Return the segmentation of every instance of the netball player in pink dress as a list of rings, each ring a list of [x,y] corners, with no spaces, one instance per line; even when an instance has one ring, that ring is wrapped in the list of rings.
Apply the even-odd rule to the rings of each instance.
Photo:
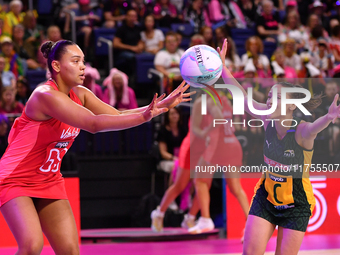
[[[247,197],[241,185],[238,173],[242,164],[243,150],[238,140],[234,134],[234,129],[230,125],[232,118],[232,109],[230,101],[225,95],[221,95],[222,105],[215,105],[211,97],[207,101],[207,107],[210,108],[210,112],[219,119],[224,119],[228,120],[228,124],[216,125],[209,134],[206,148],[201,158],[198,163],[198,166],[202,168],[209,166],[234,167],[234,172],[225,172],[226,181],[231,192],[237,199],[243,210],[245,217],[247,217],[249,209],[249,205]],[[198,199],[201,212],[201,216],[195,226],[189,229],[189,233],[196,234],[209,231],[214,229],[214,224],[210,216],[210,196],[209,191],[212,181],[213,174],[206,172],[195,172],[196,176],[194,181],[196,193]]]
[[[43,237],[42,232],[44,232],[56,254],[79,254],[78,237],[75,222],[66,193],[63,178],[60,172],[61,160],[72,144],[81,129],[94,133],[106,131],[120,130],[139,125],[162,113],[184,101],[189,101],[190,93],[182,93],[189,87],[183,82],[174,92],[164,99],[164,94],[158,99],[156,94],[150,105],[142,108],[121,112],[99,100],[91,91],[82,86],[85,76],[84,54],[78,46],[70,41],[63,40],[55,43],[47,42],[42,45],[41,50],[47,60],[52,79],[35,89],[28,101],[21,117],[16,120],[9,135],[9,145],[0,162],[0,209],[18,244],[18,254],[39,254],[43,246]]]
[[[212,127],[210,119],[210,115],[203,116],[200,114],[201,104],[201,98],[198,96],[193,105],[192,116],[189,122],[189,132],[182,142],[179,153],[178,162],[179,160],[179,165],[174,183],[168,188],[163,197],[160,205],[156,209],[152,211],[151,216],[152,222],[151,227],[154,232],[163,232],[163,221],[165,212],[171,203],[186,187],[190,181],[190,172],[195,166],[203,153],[205,149],[205,140]],[[185,215],[182,224],[181,224],[183,228],[190,228],[194,226],[195,219],[199,209],[196,196],[188,214]]]

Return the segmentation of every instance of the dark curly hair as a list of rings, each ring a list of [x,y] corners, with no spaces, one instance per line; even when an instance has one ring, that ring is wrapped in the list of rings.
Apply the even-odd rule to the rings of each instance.
[[[48,41],[43,44],[42,45],[40,49],[43,55],[47,60],[49,70],[51,73],[52,74],[53,73],[53,69],[51,64],[53,60],[60,60],[62,56],[66,51],[66,47],[72,45],[77,45],[73,42],[68,40],[60,40],[54,43],[52,41]]]

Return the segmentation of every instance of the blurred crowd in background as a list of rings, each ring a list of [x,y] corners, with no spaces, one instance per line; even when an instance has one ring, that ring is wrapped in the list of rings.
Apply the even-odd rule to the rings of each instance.
[[[101,100],[119,109],[131,109],[139,106],[140,101],[137,73],[140,66],[136,65],[136,57],[144,54],[153,60],[153,67],[162,79],[149,81],[153,86],[143,86],[142,90],[150,90],[150,94],[162,87],[162,91],[171,92],[182,80],[179,68],[179,62],[182,54],[190,45],[207,44],[214,48],[221,47],[224,39],[228,38],[228,51],[225,64],[245,88],[253,87],[254,99],[265,103],[268,91],[273,81],[284,80],[294,83],[298,83],[309,89],[312,95],[324,93],[323,103],[308,120],[312,120],[326,113],[335,95],[339,91],[340,59],[340,1],[328,0],[213,0],[209,1],[197,0],[86,0],[36,1],[45,3],[50,2],[51,10],[47,19],[43,19],[36,2],[30,10],[28,1],[1,1],[0,18],[0,92],[0,155],[2,155],[7,145],[8,132],[16,117],[20,115],[30,95],[36,84],[29,84],[28,73],[46,71],[46,62],[39,50],[41,44],[48,40],[55,42],[59,40],[72,38],[72,18],[76,22],[77,42],[84,52],[87,65],[84,85],[94,92]],[[167,115],[162,129],[156,130],[160,145],[161,156],[165,159],[172,158],[181,143],[177,138],[175,147],[169,143],[174,140],[168,137],[181,131],[181,140],[185,135],[182,131],[187,129],[187,121],[183,121],[178,110]],[[256,145],[263,142],[263,129],[239,126],[235,131],[240,140],[244,150],[244,163],[262,161],[261,152]],[[323,161],[331,162],[338,157],[340,152],[339,133],[339,123],[334,123],[319,135],[315,143],[315,152],[319,151]],[[112,41],[114,65],[110,71],[99,59],[95,50],[97,42],[93,32],[105,29],[112,32]],[[47,72],[45,80],[50,76]]]

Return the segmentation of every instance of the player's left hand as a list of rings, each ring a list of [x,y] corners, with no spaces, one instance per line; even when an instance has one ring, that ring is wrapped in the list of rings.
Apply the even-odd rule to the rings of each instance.
[[[143,117],[146,122],[151,120],[153,118],[159,115],[168,111],[168,108],[162,108],[158,107],[156,103],[157,99],[157,92],[154,96],[152,101],[142,114]]]
[[[336,94],[332,103],[330,107],[329,108],[328,113],[328,117],[334,124],[336,120],[336,119],[340,117],[340,105],[337,105],[337,103],[339,98],[339,94]]]
[[[185,81],[184,81],[173,91],[164,99],[158,102],[157,105],[160,108],[166,108],[170,109],[174,107],[183,102],[187,102],[193,100],[189,97],[197,92],[194,91],[189,93],[184,93],[190,86],[190,85],[185,83]]]

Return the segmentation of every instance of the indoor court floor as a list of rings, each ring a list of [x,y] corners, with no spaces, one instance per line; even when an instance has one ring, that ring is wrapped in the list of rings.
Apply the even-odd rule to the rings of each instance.
[[[113,254],[117,255],[124,254],[135,255],[133,254],[148,255],[211,255],[215,254],[222,255],[241,255],[242,249],[242,245],[239,240],[233,239],[214,239],[212,240],[207,239],[203,240],[176,241],[148,242],[132,242],[116,243],[105,241],[99,241],[96,243],[82,243],[80,247],[80,255],[109,255]],[[335,254],[340,255],[340,235],[306,235],[300,250],[299,255],[331,255]],[[274,255],[276,238],[272,238],[268,243],[266,255]],[[11,255],[16,252],[16,248],[1,248],[0,253],[2,255]],[[49,247],[44,247],[42,255],[50,255],[54,254],[52,249]]]

